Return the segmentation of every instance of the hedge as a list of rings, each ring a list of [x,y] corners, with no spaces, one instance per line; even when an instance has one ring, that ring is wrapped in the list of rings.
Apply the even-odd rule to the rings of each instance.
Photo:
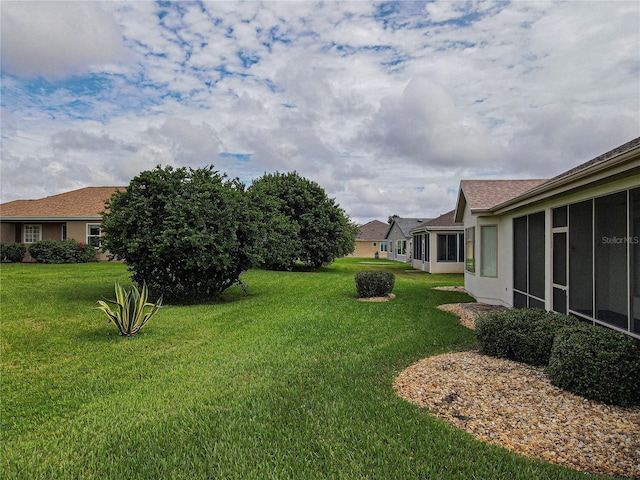
[[[626,334],[601,327],[582,324],[574,327],[567,328],[557,334],[554,341],[548,366],[546,372],[551,383],[556,386],[586,398],[623,406],[640,405],[640,350],[635,341]]]
[[[31,257],[40,263],[51,264],[74,263],[82,263],[95,261],[96,249],[91,245],[79,243],[73,240],[58,241],[50,240],[41,240],[30,245],[29,250]]]
[[[477,319],[475,323],[475,331],[481,353],[491,356],[513,360],[536,366],[544,366],[548,364],[555,335],[568,325],[576,325],[579,321],[571,317],[564,315],[539,309],[514,309],[486,315]]]
[[[26,252],[26,247],[21,243],[0,243],[0,254],[2,261],[10,261],[15,263],[22,262],[23,259]]]

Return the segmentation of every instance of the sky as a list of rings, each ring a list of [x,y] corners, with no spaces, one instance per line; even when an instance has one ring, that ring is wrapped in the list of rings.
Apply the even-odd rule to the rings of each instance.
[[[357,224],[390,217],[434,217],[454,209],[461,179],[550,178],[640,136],[640,1],[448,1],[444,2],[176,1],[37,2],[4,0],[0,3],[1,119],[0,201],[48,196],[87,186],[127,185],[135,175],[158,165],[197,167],[210,166],[247,184],[266,173],[294,171],[320,184]]]

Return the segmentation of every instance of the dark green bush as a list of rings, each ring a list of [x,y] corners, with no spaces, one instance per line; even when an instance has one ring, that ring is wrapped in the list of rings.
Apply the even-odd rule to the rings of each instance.
[[[393,290],[395,283],[395,277],[392,273],[383,271],[361,271],[355,274],[355,281],[357,293],[359,298],[378,297],[389,295]]]
[[[163,297],[168,303],[190,303],[208,301],[238,282],[240,274],[263,261],[265,228],[262,220],[264,215],[257,206],[251,203],[245,192],[245,186],[237,179],[229,180],[210,166],[198,169],[165,167],[157,166],[155,170],[142,172],[131,181],[125,191],[118,191],[107,202],[102,224],[103,246],[116,258],[124,259],[132,275],[132,280],[140,285],[147,283],[152,298]]]
[[[557,334],[552,349],[549,364],[546,371],[551,384],[586,398],[623,406],[640,405],[640,350],[632,338],[623,333],[587,324],[582,324],[562,330]]]
[[[21,243],[0,243],[0,256],[3,261],[9,261],[17,263],[22,261],[26,252],[26,247]]]
[[[513,360],[536,366],[544,366],[548,364],[555,334],[567,326],[577,324],[578,320],[568,316],[539,309],[514,309],[483,316],[477,319],[475,325],[475,332],[479,345],[480,352],[486,355]]]
[[[74,263],[85,263],[95,260],[96,250],[93,246],[79,243],[73,240],[58,241],[50,240],[41,240],[30,245],[29,250],[30,256],[39,263],[51,264]]]

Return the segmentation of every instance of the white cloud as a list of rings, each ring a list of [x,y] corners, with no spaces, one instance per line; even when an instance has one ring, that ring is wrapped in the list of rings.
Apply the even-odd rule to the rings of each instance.
[[[637,80],[640,69],[640,5],[636,2],[435,2],[374,4],[370,2],[85,2],[39,3],[2,1],[2,201],[54,193],[77,186],[126,183],[136,174],[159,164],[197,166],[213,163],[217,169],[248,182],[265,172],[295,170],[322,185],[356,220],[385,219],[392,213],[408,216],[434,216],[454,208],[456,191],[461,177],[529,177],[559,173],[633,138],[640,129],[640,95]],[[39,171],[25,176],[26,165]]]
[[[111,15],[100,8],[100,2],[33,2],[3,1],[1,8],[1,41],[2,71],[22,77],[41,76],[47,78],[61,78],[71,74],[80,74],[107,66],[127,59],[127,52],[123,46],[120,28]]]

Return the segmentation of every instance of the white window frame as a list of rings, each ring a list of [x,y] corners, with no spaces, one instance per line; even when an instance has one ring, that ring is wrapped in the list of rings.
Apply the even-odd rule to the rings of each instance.
[[[86,226],[86,244],[94,246],[95,248],[99,248],[101,245],[101,236],[102,238],[101,223],[87,223]],[[90,234],[92,227],[99,227],[100,235]],[[97,238],[97,245],[92,242],[93,238]]]
[[[480,275],[484,277],[491,277],[495,278],[498,277],[498,226],[494,224],[490,225],[484,225],[480,226],[480,241],[481,245],[480,268]],[[493,246],[493,265],[488,264],[486,257],[487,251],[487,243],[486,232],[491,230],[495,231],[495,243]],[[495,271],[489,270],[492,266]]]
[[[475,275],[476,271],[475,233],[475,226],[465,228],[464,236],[465,242],[465,272]]]
[[[42,224],[25,224],[23,227],[23,244],[31,244],[36,242],[42,240]]]

